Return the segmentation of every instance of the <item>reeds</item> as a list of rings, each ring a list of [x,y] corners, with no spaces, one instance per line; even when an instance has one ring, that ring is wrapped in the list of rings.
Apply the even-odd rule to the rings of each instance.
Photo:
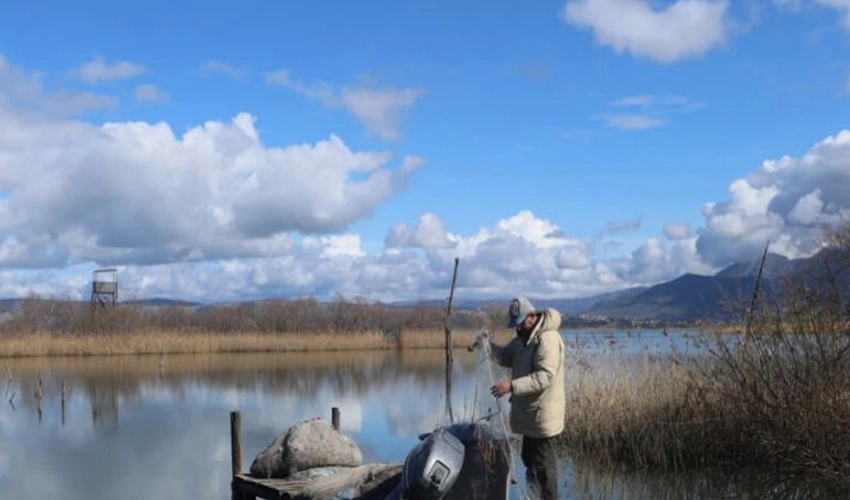
[[[829,347],[829,342],[797,337],[793,341],[795,356],[778,348],[775,338],[749,339],[728,336],[722,340],[712,339],[714,352],[696,356],[673,356],[665,359],[641,355],[629,358],[616,354],[605,355],[593,364],[577,363],[567,373],[568,387],[565,430],[559,441],[572,454],[607,466],[649,470],[682,470],[719,466],[765,466],[778,467],[795,474],[815,475],[846,483],[850,477],[850,380],[845,357],[841,368],[824,369],[821,357],[815,355],[818,342],[835,355],[839,351]]]
[[[850,308],[844,296],[850,282],[850,266],[835,257],[850,255],[850,248],[838,249],[817,267],[806,271],[804,280],[788,278],[780,290],[773,290],[769,300],[757,294],[743,308],[742,323],[736,328],[744,333],[709,332],[697,337],[688,357],[675,352],[667,358],[654,358],[648,355],[626,358],[588,360],[579,357],[567,373],[568,390],[566,428],[560,442],[573,453],[606,464],[632,468],[680,470],[710,466],[744,466],[761,465],[780,468],[794,475],[827,478],[850,490]],[[842,229],[850,234],[850,224]]]
[[[699,411],[692,397],[693,382],[688,369],[672,359],[655,358],[646,354],[631,356],[611,352],[591,361],[583,360],[568,367],[567,382],[566,426],[560,441],[577,455],[591,458],[606,465],[626,464],[634,468],[678,469],[702,464],[707,458],[704,450],[708,415]]]
[[[184,354],[246,352],[342,351],[354,350],[417,349],[431,349],[444,348],[444,334],[441,330],[403,331],[391,337],[381,332],[339,333],[327,332],[279,333],[242,332],[218,333],[190,332],[159,330],[148,330],[117,334],[56,334],[35,332],[0,336],[0,357],[69,356],[137,355],[154,354]],[[453,347],[458,348],[467,346],[474,337],[473,331],[458,331],[453,338]]]

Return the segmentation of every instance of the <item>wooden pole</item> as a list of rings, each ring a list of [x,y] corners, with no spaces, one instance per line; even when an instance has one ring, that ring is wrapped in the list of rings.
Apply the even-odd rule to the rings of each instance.
[[[339,431],[340,429],[340,411],[338,407],[332,407],[332,426],[334,430]]]
[[[754,287],[751,304],[749,309],[745,331],[746,334],[750,334],[752,326],[755,311],[759,297],[761,280],[766,258],[768,254],[769,242],[767,242],[761,259],[760,265]]]
[[[240,500],[242,496],[236,484],[235,477],[237,474],[241,474],[242,470],[241,445],[241,413],[238,411],[231,411],[230,416],[231,446],[232,458],[232,496],[233,500]]]
[[[35,394],[36,403],[37,407],[38,419],[39,423],[41,423],[43,414],[41,405],[43,397],[43,383],[40,374],[37,383]]]
[[[64,425],[66,421],[66,382],[64,378],[63,378],[61,386],[61,424]]]
[[[446,410],[448,414],[450,423],[454,424],[453,412],[451,403],[452,383],[452,367],[453,363],[452,344],[452,336],[450,322],[452,303],[456,283],[459,258],[454,258],[454,268],[453,275],[446,313],[445,320],[445,346],[446,364],[445,368],[446,372],[445,376],[446,392]]]

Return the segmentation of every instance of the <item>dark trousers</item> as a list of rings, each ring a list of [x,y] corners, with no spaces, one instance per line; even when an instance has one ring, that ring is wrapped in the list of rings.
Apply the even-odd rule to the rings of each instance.
[[[529,492],[536,492],[542,500],[557,500],[557,457],[554,438],[535,438],[523,435],[521,456],[526,469],[526,476]]]

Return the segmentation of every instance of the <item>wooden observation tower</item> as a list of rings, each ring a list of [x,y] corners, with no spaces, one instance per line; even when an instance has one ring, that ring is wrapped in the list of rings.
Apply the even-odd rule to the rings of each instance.
[[[95,309],[98,305],[103,308],[112,307],[116,306],[118,288],[117,273],[117,269],[112,268],[108,269],[98,269],[93,271],[92,281],[91,304],[92,309]]]

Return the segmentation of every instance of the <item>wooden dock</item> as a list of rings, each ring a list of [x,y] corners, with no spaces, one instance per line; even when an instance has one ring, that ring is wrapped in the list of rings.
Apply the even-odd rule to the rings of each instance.
[[[241,415],[239,411],[230,412],[232,465],[232,480],[231,484],[232,500],[253,500],[257,499],[276,500],[299,500],[313,498],[311,492],[321,480],[266,479],[253,477],[243,472],[242,468],[241,447]],[[369,491],[356,497],[360,500],[382,500],[395,486],[402,467],[400,463],[387,465],[375,464],[351,468],[351,475],[368,478],[368,484],[375,485]],[[338,408],[332,408],[332,426],[339,431],[340,414]]]
[[[232,485],[232,496],[233,500],[252,500],[258,498],[272,500],[292,500],[301,495],[304,489],[311,481],[298,481],[278,479],[264,479],[256,478],[243,474],[237,474],[233,476]]]

